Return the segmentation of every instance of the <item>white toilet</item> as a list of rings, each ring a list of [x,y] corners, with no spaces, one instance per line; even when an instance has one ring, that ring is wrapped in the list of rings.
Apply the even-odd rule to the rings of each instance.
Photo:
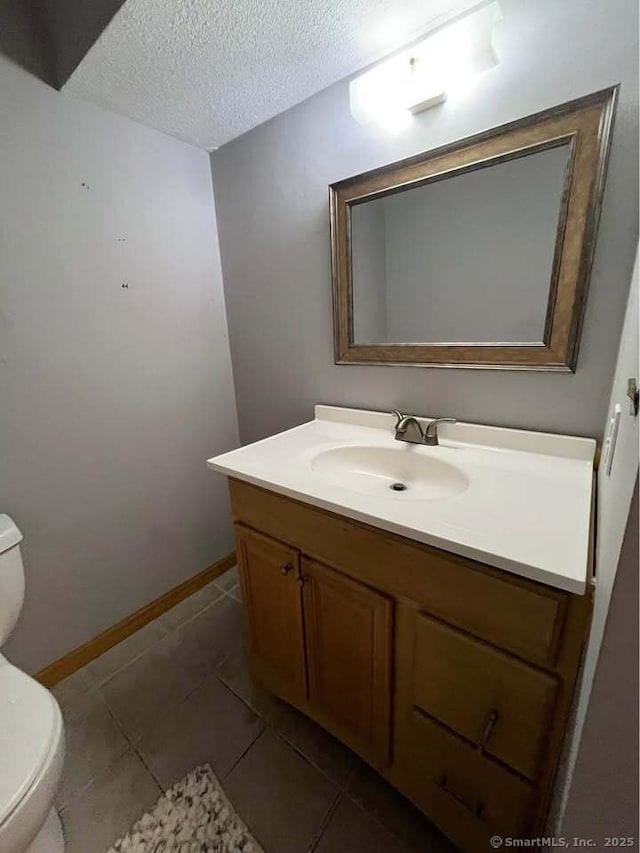
[[[0,853],[63,853],[64,845],[60,821],[54,807],[54,798],[61,780],[64,754],[64,737],[62,716],[56,700],[49,691],[28,675],[12,665],[0,653]],[[0,649],[4,644],[17,621],[24,600],[24,572],[19,544],[23,536],[9,516],[0,513]]]

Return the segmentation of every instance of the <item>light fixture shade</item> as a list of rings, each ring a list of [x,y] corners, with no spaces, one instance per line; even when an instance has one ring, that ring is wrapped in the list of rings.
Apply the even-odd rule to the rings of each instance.
[[[383,61],[350,83],[350,106],[353,117],[362,124],[398,128],[410,123],[411,115],[443,102],[447,96],[469,83],[475,75],[497,64],[497,59],[493,44],[493,27],[501,17],[498,4],[495,0],[478,7],[409,48]]]

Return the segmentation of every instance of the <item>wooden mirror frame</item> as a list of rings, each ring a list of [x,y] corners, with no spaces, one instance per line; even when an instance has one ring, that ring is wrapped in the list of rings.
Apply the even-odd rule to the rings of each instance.
[[[419,155],[332,184],[329,189],[334,303],[335,363],[340,364],[384,364],[570,372],[575,368],[602,197],[618,85]],[[543,341],[531,343],[401,343],[355,344],[353,334],[352,264],[351,251],[351,209],[353,205],[566,144],[570,149],[557,232]]]

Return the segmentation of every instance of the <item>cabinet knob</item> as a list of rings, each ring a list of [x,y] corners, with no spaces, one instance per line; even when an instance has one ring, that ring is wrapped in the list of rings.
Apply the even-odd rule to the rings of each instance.
[[[291,563],[286,563],[288,564],[282,565],[280,570],[282,575],[286,576],[293,568],[293,564]]]
[[[302,589],[309,579],[309,575],[302,575],[298,580],[298,584]]]

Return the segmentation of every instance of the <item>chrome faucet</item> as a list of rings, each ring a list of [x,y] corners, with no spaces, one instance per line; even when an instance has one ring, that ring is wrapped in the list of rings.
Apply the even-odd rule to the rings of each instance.
[[[393,410],[392,414],[396,415],[395,436],[395,440],[416,444],[423,444],[427,446],[438,446],[439,442],[438,437],[438,426],[442,423],[455,423],[458,421],[453,418],[439,418],[432,420],[423,432],[419,422],[415,416],[405,415],[397,410]]]

